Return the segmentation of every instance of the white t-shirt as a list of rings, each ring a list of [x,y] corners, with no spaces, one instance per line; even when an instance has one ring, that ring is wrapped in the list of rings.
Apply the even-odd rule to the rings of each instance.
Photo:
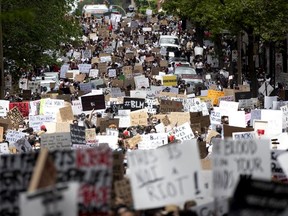
[[[195,65],[196,69],[203,69],[203,63],[201,62],[196,62]]]

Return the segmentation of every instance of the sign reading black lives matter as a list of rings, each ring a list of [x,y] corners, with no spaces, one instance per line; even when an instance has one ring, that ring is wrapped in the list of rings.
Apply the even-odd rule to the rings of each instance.
[[[96,110],[103,109],[107,108],[105,106],[105,99],[104,95],[92,95],[90,96],[83,96],[81,97],[82,109],[84,111],[89,111],[94,109]]]
[[[269,140],[253,140],[249,139],[245,140],[234,140],[228,139],[224,140],[218,139],[213,139],[213,186],[214,190],[213,192],[215,197],[222,197],[220,196],[228,197],[232,196],[240,175],[251,175],[252,178],[271,179],[271,160],[270,145]]]
[[[80,126],[72,124],[70,126],[71,142],[73,144],[81,144],[85,145],[86,144],[85,137],[85,128],[84,126]]]
[[[128,161],[130,169],[130,178],[135,209],[147,209],[160,207],[174,203],[179,203],[194,199],[198,196],[202,195],[204,187],[201,180],[200,171],[200,160],[196,140],[188,140],[178,145],[168,145],[159,149],[151,150],[133,151],[128,153]],[[193,164],[193,166],[187,166],[187,164]]]
[[[145,107],[145,99],[139,98],[134,98],[124,97],[123,106],[124,109],[130,109],[132,111],[142,109],[146,108]]]

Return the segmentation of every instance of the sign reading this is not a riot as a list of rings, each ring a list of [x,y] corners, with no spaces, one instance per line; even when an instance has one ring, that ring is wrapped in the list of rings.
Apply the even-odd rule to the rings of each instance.
[[[271,156],[269,140],[245,139],[234,140],[230,139],[224,140],[219,139],[215,139],[213,142],[213,186],[214,190],[213,192],[215,197],[231,197],[237,185],[240,175],[248,175],[252,177],[252,178],[271,179]]]
[[[179,203],[199,197],[203,195],[204,185],[201,184],[200,167],[200,162],[197,144],[195,139],[193,140],[187,140],[182,142],[182,144],[172,144],[153,150],[141,150],[130,152],[128,154],[128,162],[130,170],[129,176],[131,181],[132,193],[135,209],[148,209],[165,206],[174,203]],[[193,164],[193,166],[187,166],[187,164]]]

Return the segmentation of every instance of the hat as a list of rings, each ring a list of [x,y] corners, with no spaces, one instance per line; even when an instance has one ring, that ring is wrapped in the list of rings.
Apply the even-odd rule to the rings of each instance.
[[[46,126],[44,125],[43,124],[40,128],[40,130],[46,130]]]

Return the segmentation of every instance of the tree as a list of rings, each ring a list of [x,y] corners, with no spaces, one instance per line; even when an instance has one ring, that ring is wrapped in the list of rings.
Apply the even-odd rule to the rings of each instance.
[[[4,5],[2,0],[2,15],[1,17],[3,33],[3,53],[5,62],[11,64],[16,68],[24,68],[38,66],[55,62],[57,56],[55,54],[58,51],[61,43],[69,43],[72,37],[77,38],[80,36],[79,22],[69,15],[74,0],[52,0],[48,1],[30,0],[6,0]],[[52,55],[45,54],[46,51],[50,51],[54,54]]]
[[[248,36],[248,62],[250,78],[252,83],[252,93],[255,98],[257,95],[257,83],[253,60],[254,44],[256,38],[260,38],[264,41],[276,41],[281,40],[285,37],[288,30],[288,15],[287,13],[288,5],[286,0],[274,0],[272,1],[264,0],[200,0],[202,1],[195,0],[167,0],[164,4],[164,9],[168,9],[169,12],[177,11],[174,14],[179,14],[180,12],[191,20],[209,29],[214,34],[220,33],[227,29],[232,34],[236,35],[240,32],[245,32]]]

